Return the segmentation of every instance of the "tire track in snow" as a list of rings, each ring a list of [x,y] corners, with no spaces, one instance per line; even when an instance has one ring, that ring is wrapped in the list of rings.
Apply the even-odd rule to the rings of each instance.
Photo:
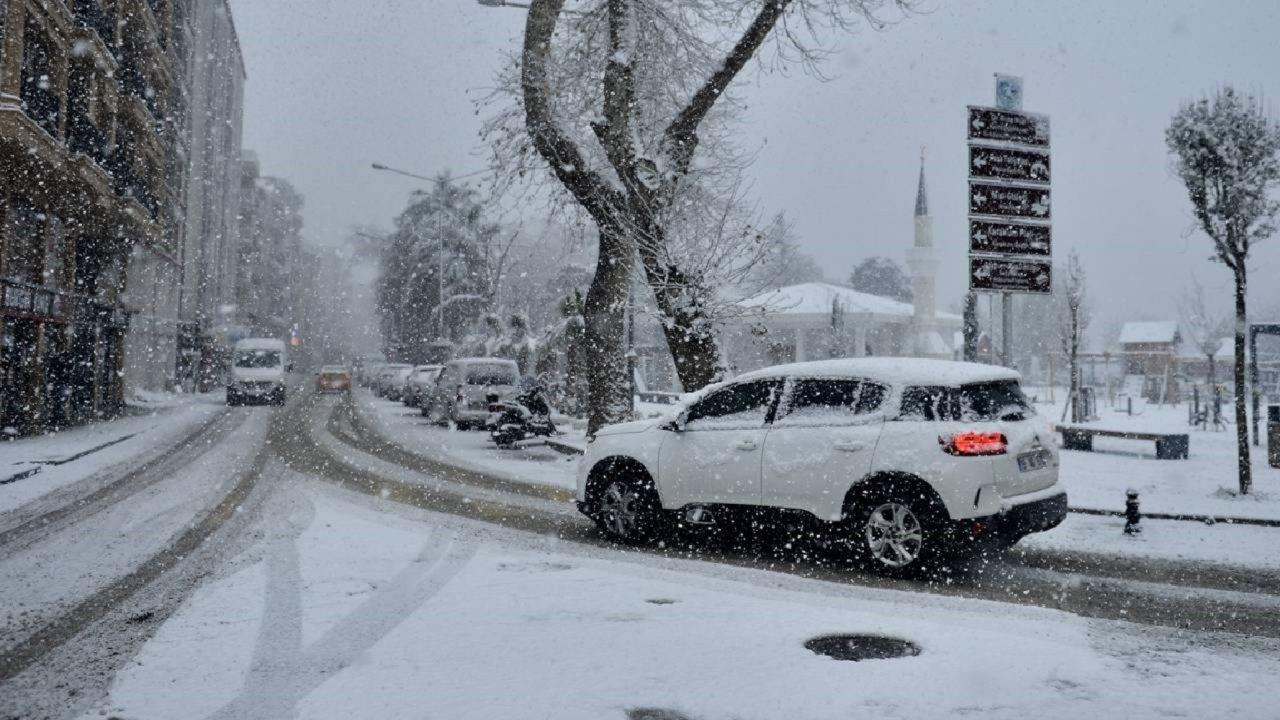
[[[257,452],[230,490],[165,546],[147,557],[132,570],[84,598],[28,636],[0,653],[0,683],[7,682],[71,640],[183,561],[231,518],[255,486],[265,467],[270,454],[265,443]],[[10,536],[9,542],[29,543],[45,535],[39,525],[29,527],[32,523],[53,516],[48,533],[85,519],[145,488],[155,484],[203,456],[203,451],[190,458],[180,451],[189,448],[201,438],[197,435],[189,438],[164,456],[166,461],[140,468],[92,495],[93,503],[88,500],[59,509],[11,530],[12,533],[26,532]],[[219,446],[216,441],[208,444],[206,451]]]
[[[216,720],[268,720],[296,716],[296,704],[328,679],[359,658],[441,590],[470,562],[478,547],[473,543],[462,543],[438,530],[432,530],[414,559],[309,645],[302,645],[303,593],[299,539],[314,519],[314,505],[301,493],[294,491],[295,503],[303,508],[290,514],[288,526],[272,538],[266,561],[267,578],[261,627],[243,691],[210,717]]]
[[[14,510],[8,517],[18,520],[5,530],[0,530],[0,550],[11,552],[70,525],[81,522],[163,480],[180,468],[193,462],[217,446],[208,439],[223,437],[248,418],[246,414],[223,410],[213,416],[156,458],[144,462],[114,479],[107,479],[105,484],[83,496],[70,501],[52,510],[35,513],[21,509]],[[101,483],[105,479],[94,476],[71,487]]]

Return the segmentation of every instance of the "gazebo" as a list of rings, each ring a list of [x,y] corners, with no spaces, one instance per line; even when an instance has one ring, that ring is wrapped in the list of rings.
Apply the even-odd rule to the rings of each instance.
[[[730,369],[735,374],[775,364],[839,357],[908,355],[912,353],[911,327],[914,315],[914,305],[828,283],[810,282],[767,291],[737,303],[742,313],[724,327],[722,342]],[[933,319],[937,347],[933,350],[949,357],[952,350],[942,338],[950,337],[963,326],[961,316],[938,312]]]

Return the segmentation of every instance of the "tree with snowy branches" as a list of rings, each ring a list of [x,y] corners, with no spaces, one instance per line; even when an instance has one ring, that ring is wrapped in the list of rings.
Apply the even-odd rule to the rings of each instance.
[[[1213,242],[1212,259],[1225,265],[1232,273],[1235,285],[1234,374],[1239,492],[1249,494],[1252,480],[1248,440],[1248,421],[1246,396],[1247,262],[1252,246],[1274,234],[1280,203],[1271,196],[1280,181],[1280,125],[1267,115],[1259,98],[1238,93],[1228,85],[1208,97],[1186,104],[1176,113],[1166,131],[1166,143],[1174,158],[1174,169],[1187,188],[1196,224]]]
[[[700,217],[687,212],[690,187],[724,200],[747,161],[734,145],[731,114],[743,106],[730,96],[730,85],[771,40],[776,63],[813,65],[820,56],[816,36],[827,28],[849,28],[859,19],[884,26],[874,13],[891,0],[591,0],[563,13],[565,0],[531,0],[518,67],[517,107],[500,114],[486,128],[498,164],[512,176],[549,172],[598,229],[597,263],[584,308],[585,340],[596,359],[590,366],[589,430],[623,419],[630,408],[623,350],[623,317],[635,261],[638,257],[655,298],[679,379],[686,390],[696,390],[719,378],[720,363],[711,314],[705,304],[719,282],[685,266],[692,254],[673,250],[673,232],[679,218]],[[517,111],[524,122],[518,127],[510,121]]]

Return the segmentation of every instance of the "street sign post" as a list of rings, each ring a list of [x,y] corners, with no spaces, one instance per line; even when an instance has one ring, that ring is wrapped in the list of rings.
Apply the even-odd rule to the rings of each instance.
[[[1050,155],[1045,152],[969,144],[969,172],[971,178],[983,178],[1048,184],[1050,180]]]
[[[969,214],[974,215],[987,215],[1014,218],[1048,220],[1051,216],[1050,191],[1048,187],[1027,187],[975,181],[969,181]]]
[[[999,292],[1002,296],[1002,363],[1012,366],[1012,293],[1050,294],[1052,287],[1052,265],[1050,175],[1050,126],[1048,116],[1022,111],[1023,85],[1021,77],[996,74],[995,107],[968,106],[967,111],[967,134],[969,142],[969,249],[970,291]]]
[[[1032,113],[1010,111],[984,107],[970,106],[968,110],[968,136],[970,140],[983,140],[1007,142],[1036,147],[1049,148],[1049,120],[1048,116]]]
[[[1052,234],[1050,225],[971,219],[969,223],[969,252],[975,254],[990,254],[1020,256],[1050,257],[1052,253]]]
[[[1049,260],[1016,259],[970,256],[970,287],[976,290],[1038,294],[1050,294],[1052,290],[1052,266]]]

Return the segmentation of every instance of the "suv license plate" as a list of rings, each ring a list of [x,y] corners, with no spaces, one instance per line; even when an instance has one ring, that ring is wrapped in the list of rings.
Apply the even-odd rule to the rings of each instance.
[[[1048,466],[1049,462],[1049,455],[1048,451],[1041,449],[1019,455],[1017,459],[1020,472],[1027,472],[1041,469]]]

